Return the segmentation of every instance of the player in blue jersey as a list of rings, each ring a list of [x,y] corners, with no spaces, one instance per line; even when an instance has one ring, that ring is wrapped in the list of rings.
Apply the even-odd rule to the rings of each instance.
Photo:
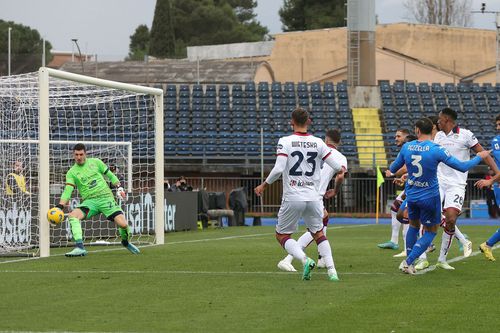
[[[492,253],[492,248],[496,243],[500,241],[500,229],[498,229],[486,242],[482,243],[479,247],[487,259],[491,261],[496,261]],[[499,134],[493,138],[491,142],[491,147],[494,161],[500,170],[500,134]],[[494,192],[496,201],[498,206],[500,203],[500,184],[498,183],[494,184],[496,178],[492,178],[492,179],[485,181],[482,187],[490,186],[493,185]],[[495,120],[497,133],[500,133],[500,115],[497,115]]]
[[[471,160],[462,162],[451,156],[447,150],[431,141],[431,136],[433,125],[429,118],[420,118],[415,125],[415,132],[418,139],[404,144],[396,159],[390,166],[390,170],[393,174],[405,164],[408,171],[408,178],[405,189],[407,200],[410,227],[406,235],[407,257],[400,266],[404,273],[412,274],[416,272],[413,263],[428,247],[433,241],[441,221],[441,204],[437,174],[437,166],[441,162],[457,170],[464,172],[479,164],[482,158],[489,156],[489,151],[481,151]],[[417,240],[421,223],[423,224],[424,233],[422,237]]]

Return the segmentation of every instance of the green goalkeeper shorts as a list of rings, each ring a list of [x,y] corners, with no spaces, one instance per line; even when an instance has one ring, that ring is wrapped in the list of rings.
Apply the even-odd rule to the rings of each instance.
[[[115,201],[114,197],[110,196],[106,196],[106,197],[86,199],[84,202],[77,206],[77,208],[81,208],[83,212],[88,211],[85,218],[90,218],[100,213],[101,213],[109,219],[113,218],[123,212],[120,206]]]

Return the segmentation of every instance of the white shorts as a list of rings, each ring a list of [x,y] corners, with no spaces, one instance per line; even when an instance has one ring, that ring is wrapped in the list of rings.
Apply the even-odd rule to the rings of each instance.
[[[291,234],[296,231],[300,218],[303,218],[306,226],[310,232],[315,233],[319,231],[323,228],[323,221],[322,223],[324,208],[322,199],[317,201],[283,201],[278,214],[278,222],[276,228],[276,232],[280,234]]]
[[[451,185],[439,183],[439,188],[443,211],[447,209],[452,208],[458,210],[460,213],[465,199],[465,185],[457,185],[455,184]]]

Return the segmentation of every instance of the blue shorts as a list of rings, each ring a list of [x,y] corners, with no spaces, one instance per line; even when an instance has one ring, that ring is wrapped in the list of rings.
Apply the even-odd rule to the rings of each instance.
[[[500,184],[494,184],[493,189],[494,189],[494,193],[497,205],[498,206],[500,206],[500,188],[499,186]]]
[[[432,198],[427,198],[427,199],[415,202],[407,202],[408,210],[408,215],[410,220],[420,220],[421,224],[425,226],[428,226],[436,224],[440,224],[441,220],[441,200],[439,195]]]

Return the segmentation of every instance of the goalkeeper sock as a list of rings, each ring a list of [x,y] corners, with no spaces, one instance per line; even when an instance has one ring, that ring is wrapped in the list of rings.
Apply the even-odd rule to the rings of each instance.
[[[131,231],[129,226],[125,226],[127,227],[119,227],[119,232],[122,240],[121,242],[123,246],[127,247],[129,243],[129,240],[131,236]]]
[[[82,231],[81,224],[79,220],[75,217],[69,217],[69,222],[71,229],[72,235],[77,247],[82,248],[83,250]]]

